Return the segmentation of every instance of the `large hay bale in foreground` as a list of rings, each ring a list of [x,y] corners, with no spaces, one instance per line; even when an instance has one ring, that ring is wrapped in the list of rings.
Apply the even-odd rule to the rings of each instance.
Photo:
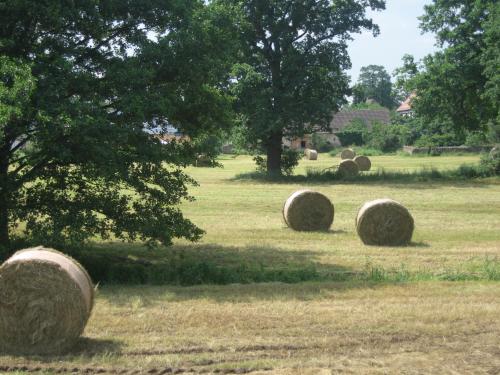
[[[407,245],[411,240],[414,229],[414,221],[408,210],[402,204],[390,199],[378,199],[366,203],[362,206],[357,215],[356,222],[356,230],[363,243],[367,245],[394,246]]]
[[[310,149],[306,149],[305,152],[306,158],[309,160],[317,160],[318,158],[318,152],[316,150]]]
[[[362,156],[357,156],[353,159],[354,161],[358,166],[360,171],[369,171],[371,168],[371,162],[369,158],[361,155]]]
[[[348,159],[341,161],[338,167],[338,173],[342,176],[344,177],[355,176],[359,173],[359,167],[357,163],[352,160]]]
[[[41,247],[18,251],[0,267],[0,351],[15,354],[54,354],[63,352],[73,346],[85,328],[93,306],[94,291],[90,277],[82,266],[74,260],[57,251]]]
[[[354,159],[356,155],[355,151],[351,149],[345,149],[341,152],[340,156],[342,160],[349,159]]]
[[[301,231],[328,231],[332,224],[334,219],[334,207],[330,200],[324,195],[318,192],[307,190],[299,190],[291,195],[286,201],[283,208],[283,217],[288,226],[294,230]]]

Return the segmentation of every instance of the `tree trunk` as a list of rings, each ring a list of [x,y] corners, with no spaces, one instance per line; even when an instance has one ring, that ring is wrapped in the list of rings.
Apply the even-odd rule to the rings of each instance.
[[[10,243],[9,231],[8,202],[8,171],[9,161],[8,156],[4,155],[0,155],[0,258],[2,255],[2,249],[5,253],[9,247]]]
[[[282,131],[277,131],[272,133],[268,140],[267,145],[267,173],[271,175],[281,175],[281,165],[282,143]]]

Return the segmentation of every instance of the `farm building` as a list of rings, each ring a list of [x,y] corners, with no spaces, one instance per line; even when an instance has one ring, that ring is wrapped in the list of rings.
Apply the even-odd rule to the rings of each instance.
[[[329,131],[323,131],[319,130],[314,133],[318,135],[328,142],[333,146],[340,146],[341,144],[336,134],[340,132],[349,124],[354,120],[362,120],[370,129],[373,123],[389,124],[390,120],[390,112],[388,109],[381,107],[382,108],[372,109],[343,110],[335,114],[332,119],[329,127]],[[293,149],[303,149],[312,147],[312,134],[308,134],[300,138],[288,139],[284,138],[283,141],[284,146]]]
[[[412,111],[411,102],[416,95],[415,93],[411,93],[406,99],[397,109],[396,111],[399,115],[406,116],[411,116],[413,112]]]

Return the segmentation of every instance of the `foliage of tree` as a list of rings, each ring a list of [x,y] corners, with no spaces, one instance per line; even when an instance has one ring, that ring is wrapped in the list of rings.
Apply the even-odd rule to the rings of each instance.
[[[355,145],[360,146],[365,144],[368,131],[368,127],[366,123],[361,119],[353,119],[350,123],[345,126],[341,131],[336,133],[336,135],[339,139],[342,145],[345,146]]]
[[[454,128],[453,124],[449,120],[445,121],[440,120],[428,121],[418,116],[402,116],[395,114],[391,120],[391,125],[396,126],[399,130],[400,142],[404,145],[414,145],[420,147],[455,146],[463,144],[466,138],[464,133],[457,133]]]
[[[402,59],[402,66],[394,70],[393,75],[395,79],[393,86],[393,96],[397,102],[402,102],[407,99],[414,90],[412,83],[412,79],[416,76],[419,71],[418,63],[417,63],[412,55],[405,54]]]
[[[481,62],[484,67],[484,74],[487,79],[483,96],[485,100],[488,100],[493,108],[496,109],[496,119],[490,121],[489,125],[489,141],[500,143],[500,54],[500,3],[496,2],[495,4],[491,4],[489,8],[490,16],[484,25],[485,33],[485,45],[483,53],[481,57]]]
[[[381,105],[389,109],[393,109],[396,103],[393,95],[391,78],[383,66],[377,65],[371,65],[361,68],[359,77],[357,82],[352,89],[353,99],[353,103],[356,104],[363,103],[370,99],[374,100]]]
[[[349,92],[348,79],[344,71],[351,66],[346,49],[351,34],[367,29],[377,33],[378,29],[365,14],[367,7],[376,10],[385,8],[385,0],[318,0],[215,0],[216,3],[239,12],[238,34],[241,38],[241,61],[234,69],[235,82],[234,93],[237,98],[237,109],[243,115],[249,141],[266,152],[266,169],[269,174],[281,173],[282,138],[301,136],[316,127],[326,129],[333,115],[345,101],[345,95]]]
[[[46,244],[77,242],[96,236],[168,244],[177,236],[195,241],[203,232],[184,217],[176,205],[184,199],[190,199],[186,186],[195,182],[180,169],[195,156],[189,145],[174,142],[164,145],[144,129],[172,124],[193,137],[231,122],[231,102],[226,92],[230,62],[228,56],[233,38],[223,29],[232,23],[224,8],[213,5],[208,6],[201,0],[168,1],[156,0],[58,1],[8,0],[0,2],[0,245],[6,248],[19,223],[24,222],[27,237]]]
[[[319,152],[327,152],[331,151],[334,147],[335,146],[331,143],[321,135],[317,133],[313,133],[311,139],[312,147],[313,149],[318,151]]]
[[[366,144],[370,147],[379,150],[383,152],[393,152],[399,149],[403,146],[402,142],[403,134],[404,129],[395,125],[386,124],[378,123],[374,123],[370,131],[366,133]]]
[[[464,138],[466,131],[485,130],[489,124],[498,120],[499,104],[495,80],[498,80],[498,15],[498,2],[494,0],[468,1],[452,0],[434,0],[432,4],[425,6],[425,14],[421,19],[421,26],[424,31],[436,33],[437,41],[442,50],[423,59],[422,70],[410,81],[418,95],[413,102],[413,108],[418,116],[428,123],[434,122],[451,123],[459,138]]]

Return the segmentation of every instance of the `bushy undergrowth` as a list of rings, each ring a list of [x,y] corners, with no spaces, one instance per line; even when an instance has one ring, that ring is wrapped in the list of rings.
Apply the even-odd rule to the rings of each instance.
[[[362,270],[353,272],[337,271],[323,272],[312,263],[304,264],[284,264],[279,267],[268,267],[263,264],[255,264],[243,261],[239,264],[227,264],[220,262],[191,258],[165,259],[160,262],[153,262],[141,259],[132,260],[124,256],[120,257],[87,252],[78,257],[83,266],[88,270],[94,282],[102,284],[121,284],[136,285],[140,284],[159,285],[185,285],[216,284],[223,285],[237,283],[243,284],[269,282],[297,283],[308,281],[365,282],[378,283],[392,283],[435,280],[444,281],[471,281],[475,280],[494,281],[500,281],[500,260],[495,258],[486,258],[465,263],[457,269],[444,270],[437,272],[433,272],[425,270],[415,271],[409,271],[404,264],[395,268],[385,268],[379,265],[375,265],[368,261]]]
[[[310,168],[306,170],[306,175],[272,176],[263,173],[255,172],[245,173],[235,176],[235,180],[254,180],[268,182],[286,183],[331,182],[335,181],[342,182],[394,182],[407,183],[446,180],[462,180],[492,177],[500,174],[497,164],[487,160],[477,165],[463,165],[454,170],[447,170],[443,171],[433,168],[423,168],[413,171],[389,171],[383,168],[353,176],[345,176],[338,174],[335,168],[322,169]]]
[[[281,169],[281,173],[287,176],[292,175],[293,171],[298,164],[300,160],[303,156],[303,153],[290,149],[283,149],[281,155],[281,164],[280,162]],[[254,162],[255,160],[257,172],[264,174],[267,174],[267,157],[258,155],[253,158]]]
[[[326,267],[304,259],[289,260],[285,257],[274,259],[261,259],[263,255],[243,256],[223,248],[215,258],[193,249],[172,250],[168,248],[152,250],[128,251],[115,245],[108,250],[104,245],[97,248],[89,247],[83,250],[69,249],[60,249],[76,258],[90,274],[94,283],[104,284],[145,285],[180,285],[185,286],[207,284],[223,285],[237,283],[241,284],[271,282],[294,283],[310,281],[358,282],[381,283],[394,283],[418,281],[500,281],[500,259],[495,257],[475,258],[463,263],[459,267],[437,271],[423,269],[410,271],[404,264],[388,268],[375,264],[369,259],[361,270],[347,270],[340,267]],[[262,249],[264,254],[270,251]],[[219,250],[213,249],[214,253]]]
[[[349,147],[352,148],[356,153],[356,155],[371,156],[379,156],[387,154],[380,150],[374,148],[359,146],[352,146],[354,147]],[[330,151],[329,154],[330,156],[334,157],[340,154],[341,151],[347,147],[339,147],[341,148],[336,148]]]
[[[294,264],[268,265],[251,261],[231,262],[219,262],[194,256],[183,256],[182,252],[173,256],[165,249],[165,255],[159,259],[153,260],[135,257],[119,256],[101,251],[85,251],[73,256],[87,269],[94,282],[102,284],[135,284],[168,285],[230,284],[236,283],[280,282],[293,283],[314,280],[319,280],[319,274],[313,264]]]
[[[382,151],[374,148],[366,147],[355,147],[354,149],[356,153],[356,155],[371,156],[378,156],[390,154],[392,155],[394,153],[385,153]]]

